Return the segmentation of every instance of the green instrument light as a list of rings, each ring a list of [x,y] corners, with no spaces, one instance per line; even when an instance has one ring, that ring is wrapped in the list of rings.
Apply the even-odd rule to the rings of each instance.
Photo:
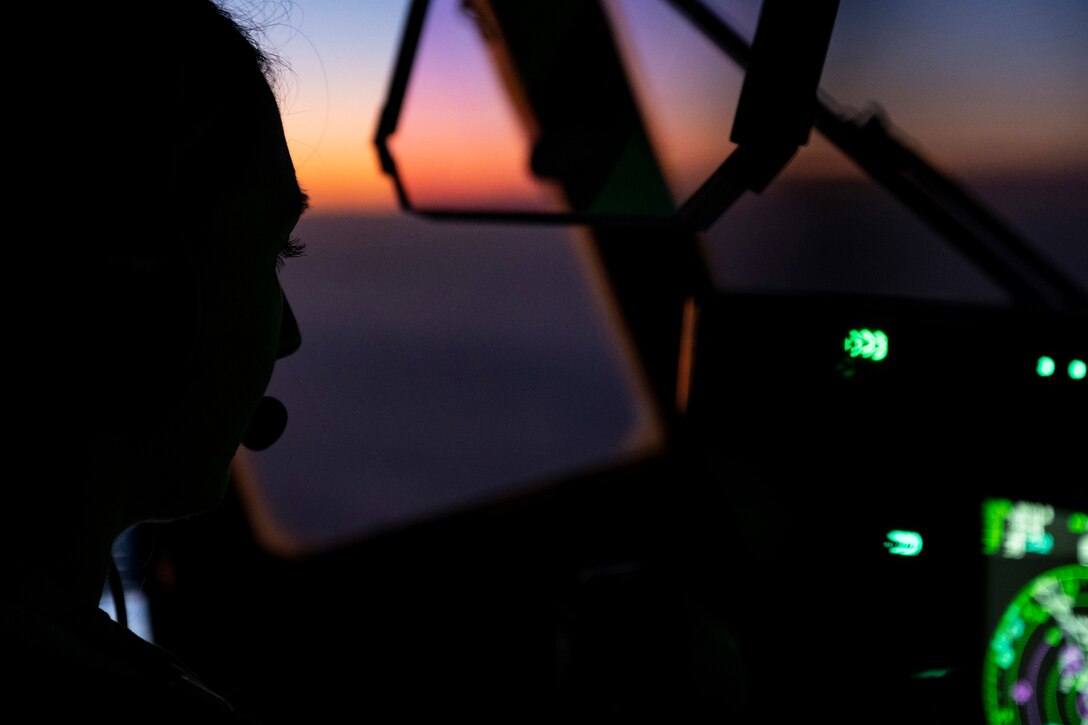
[[[1044,555],[1048,555],[1052,552],[1054,544],[1053,534],[1045,533],[1041,536],[1030,539],[1025,542],[1025,553],[1032,553]]]
[[[1088,377],[1088,363],[1080,359],[1072,359],[1067,365],[1066,370],[1069,378],[1073,380],[1082,380]],[[1039,377],[1050,377],[1056,373],[1058,365],[1054,358],[1047,356],[1040,356],[1036,363],[1036,372]]]
[[[1067,370],[1070,378],[1076,380],[1083,380],[1088,374],[1088,365],[1084,360],[1074,359],[1069,364]]]
[[[1012,501],[1008,499],[987,499],[983,505],[983,553],[987,555],[995,555],[999,552],[1004,532],[1005,521],[1013,507]]]
[[[900,530],[892,530],[886,534],[888,541],[885,542],[885,547],[889,549],[890,554],[908,557],[916,556],[921,552],[923,543],[921,535],[917,532]]]
[[[1083,534],[1088,533],[1088,514],[1080,512],[1073,512],[1068,519],[1068,529],[1071,533],[1078,534]]]
[[[916,679],[936,679],[948,676],[953,671],[949,668],[941,668],[937,669],[933,669],[920,672],[913,675],[912,677]]]
[[[850,357],[859,357],[877,362],[887,357],[888,353],[888,336],[880,330],[871,330],[867,328],[850,330],[844,341],[844,350],[850,353]]]

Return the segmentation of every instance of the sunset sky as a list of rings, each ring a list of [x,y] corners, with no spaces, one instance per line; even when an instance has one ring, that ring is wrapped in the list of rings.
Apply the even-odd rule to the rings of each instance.
[[[843,0],[840,7],[821,86],[838,101],[860,110],[876,100],[888,111],[893,121],[937,158],[953,166],[985,171],[1083,169],[1088,163],[1084,133],[1088,125],[1088,5],[1079,0],[1025,3],[1014,0],[924,0],[908,3]],[[314,211],[393,211],[396,205],[389,180],[380,173],[372,140],[401,37],[409,0],[234,0],[233,5],[268,25],[266,41],[291,66],[281,86],[285,123],[299,175],[314,200]],[[453,0],[433,1],[400,132],[393,140],[418,188],[450,189],[478,188],[480,198],[510,184],[502,180],[503,169],[515,168],[524,140],[469,27]],[[608,0],[607,6],[627,32],[625,50],[645,88],[651,88],[654,108],[676,108],[667,118],[647,120],[674,155],[696,157],[695,167],[716,165],[720,149],[728,150],[727,136],[740,75],[662,0]],[[746,31],[758,15],[758,1],[708,2]],[[814,153],[798,161],[817,174],[823,166]]]
[[[229,0],[266,27],[266,44],[290,65],[279,87],[286,132],[301,183],[313,202],[299,229],[307,257],[288,264],[280,277],[304,332],[302,349],[278,365],[269,391],[289,408],[292,422],[277,445],[252,457],[270,530],[310,545],[378,531],[609,462],[642,449],[654,432],[622,336],[575,230],[533,225],[453,224],[399,212],[392,184],[380,171],[374,141],[410,2],[400,0]],[[876,101],[915,149],[979,190],[1059,264],[1086,279],[1083,190],[1088,173],[1088,4],[1081,0],[913,0],[842,0],[820,86],[840,105],[860,112]],[[948,299],[1001,299],[1001,291],[902,206],[854,181],[860,172],[816,133],[786,169],[790,180],[845,178],[849,184],[772,184],[764,194],[745,197],[708,231],[706,243],[718,285],[726,289],[862,289]],[[389,139],[405,183],[417,204],[534,207],[548,197],[523,171],[527,138],[484,55],[477,31],[458,10],[459,0],[433,0],[397,132]],[[690,191],[730,153],[729,132],[742,75],[664,0],[605,0],[651,136],[675,191]],[[750,34],[758,17],[759,0],[716,0],[708,3]]]

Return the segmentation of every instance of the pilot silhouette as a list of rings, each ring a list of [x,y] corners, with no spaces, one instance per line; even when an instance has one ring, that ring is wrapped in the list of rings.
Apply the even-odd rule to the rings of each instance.
[[[275,88],[277,65],[248,28],[211,0],[122,1],[103,4],[21,7],[8,11],[8,29],[28,43],[9,46],[9,180],[19,188],[11,208],[22,220],[28,238],[8,256],[9,363],[8,428],[4,446],[10,465],[4,490],[6,568],[0,606],[6,671],[0,695],[3,722],[69,721],[54,717],[103,717],[110,722],[247,722],[246,718],[172,654],[134,634],[99,608],[116,538],[138,523],[173,520],[213,509],[226,493],[229,466],[259,407],[276,360],[296,350],[301,338],[276,276],[284,259],[302,253],[292,229],[307,206],[285,140]]]

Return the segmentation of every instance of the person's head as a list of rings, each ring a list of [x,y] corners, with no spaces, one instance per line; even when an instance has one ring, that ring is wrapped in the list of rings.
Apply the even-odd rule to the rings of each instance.
[[[289,155],[270,74],[275,69],[248,36],[210,0],[158,0],[153,3],[121,2],[60,11],[20,10],[14,27],[31,38],[16,86],[20,113],[12,156],[26,202],[20,209],[34,246],[22,252],[8,277],[24,282],[14,343],[21,388],[13,397],[21,426],[8,451],[32,455],[36,471],[23,483],[20,515],[28,527],[56,517],[91,527],[100,523],[111,538],[138,521],[168,519],[205,511],[224,494],[229,464],[270,378],[274,361],[298,347],[300,337],[276,279],[280,262],[298,251],[291,232],[306,204]]]

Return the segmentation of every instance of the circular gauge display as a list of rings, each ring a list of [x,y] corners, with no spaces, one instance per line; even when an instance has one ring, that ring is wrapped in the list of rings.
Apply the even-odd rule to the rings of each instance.
[[[994,632],[985,656],[983,669],[984,705],[988,722],[993,725],[1088,725],[1088,574],[1088,565],[1070,564],[1051,569],[1030,580],[1007,606]]]

